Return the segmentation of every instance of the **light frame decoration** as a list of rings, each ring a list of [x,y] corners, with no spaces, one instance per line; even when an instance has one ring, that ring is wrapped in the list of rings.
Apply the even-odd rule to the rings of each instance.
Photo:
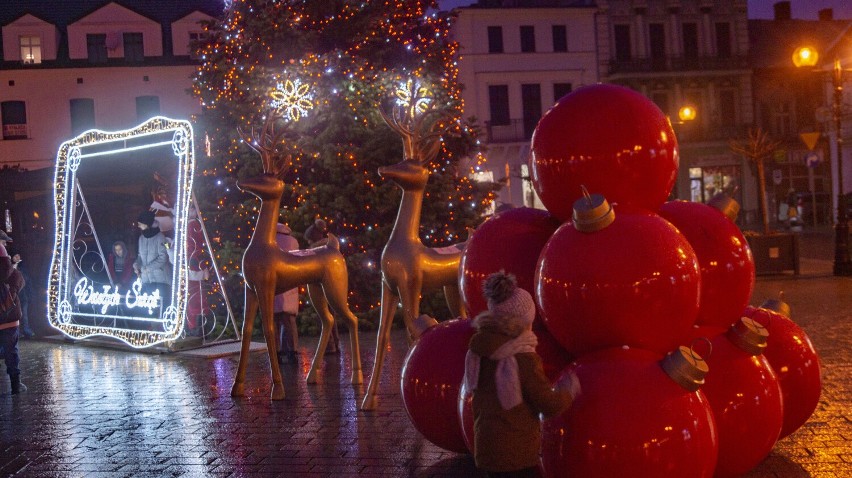
[[[183,331],[187,288],[186,257],[186,232],[188,207],[190,203],[195,159],[192,128],[190,122],[157,116],[131,129],[114,132],[90,130],[62,144],[57,154],[54,182],[54,201],[56,217],[55,244],[48,281],[47,312],[49,324],[70,338],[81,339],[98,336],[112,337],[134,348],[148,347],[178,339]],[[75,277],[78,273],[73,249],[78,222],[77,207],[78,189],[77,170],[87,158],[107,156],[170,145],[177,163],[176,174],[174,255],[173,259],[171,297],[170,305],[159,315],[152,319],[109,313],[117,293],[107,290],[93,292],[101,297],[88,297],[89,305],[98,304],[99,315],[93,306],[92,312],[75,311],[74,304],[79,304],[75,290],[85,278]],[[123,328],[117,324],[140,320],[162,323],[162,330],[144,330]],[[74,317],[113,319],[112,326],[108,322],[91,324],[77,322]],[[124,157],[115,161],[128,160]]]

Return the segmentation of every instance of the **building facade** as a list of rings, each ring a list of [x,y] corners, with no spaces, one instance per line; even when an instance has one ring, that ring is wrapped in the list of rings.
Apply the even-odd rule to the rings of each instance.
[[[536,196],[529,178],[528,161],[532,133],[542,115],[560,98],[580,86],[597,83],[599,79],[595,29],[596,8],[587,2],[546,1],[508,2],[482,1],[477,5],[457,10],[458,16],[453,25],[453,38],[460,43],[459,81],[464,85],[463,96],[466,116],[474,116],[482,127],[490,170],[483,173],[482,179],[506,182],[500,193],[498,203],[520,206],[543,207]]]
[[[2,115],[2,137],[0,141],[0,164],[28,169],[52,168],[59,145],[64,141],[88,129],[117,130],[131,127],[154,115],[187,118],[200,110],[199,102],[188,94],[197,64],[191,53],[190,42],[204,35],[204,28],[199,22],[211,19],[222,12],[222,3],[214,1],[175,2],[172,6],[151,6],[152,2],[133,1],[118,3],[105,1],[51,2],[40,0],[24,0],[4,7],[1,15],[3,55],[0,72],[0,111]]]

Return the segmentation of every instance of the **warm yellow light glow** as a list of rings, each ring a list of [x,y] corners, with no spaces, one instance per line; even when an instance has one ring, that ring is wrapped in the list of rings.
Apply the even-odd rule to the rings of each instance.
[[[796,49],[791,57],[796,67],[808,66],[812,67],[817,64],[819,57],[818,52],[813,48],[805,46]]]
[[[680,108],[678,112],[678,116],[681,121],[691,121],[695,119],[697,113],[696,109],[692,106],[687,105]]]

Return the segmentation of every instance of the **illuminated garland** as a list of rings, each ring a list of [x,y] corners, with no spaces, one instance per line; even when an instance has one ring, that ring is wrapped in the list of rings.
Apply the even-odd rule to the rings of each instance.
[[[48,282],[47,309],[49,324],[67,336],[78,339],[94,336],[108,336],[122,341],[133,347],[145,347],[178,339],[183,329],[187,279],[185,267],[172,267],[172,295],[169,299],[170,304],[161,316],[151,317],[151,313],[135,316],[116,314],[116,299],[109,290],[101,290],[98,294],[79,278],[75,267],[73,250],[76,218],[77,170],[87,159],[138,150],[170,145],[177,162],[177,189],[174,209],[175,213],[174,264],[185,264],[186,258],[185,230],[193,180],[194,156],[192,127],[189,122],[156,117],[132,129],[115,132],[90,130],[62,144],[57,154],[55,176],[54,203],[56,215],[55,245]],[[132,297],[127,295],[128,306],[140,307],[144,310],[161,303],[163,298],[141,294],[137,289]],[[126,328],[118,324],[140,321],[162,324],[163,331],[152,331]],[[102,313],[81,311],[76,305],[101,306]],[[115,320],[91,324],[79,321],[83,317]]]

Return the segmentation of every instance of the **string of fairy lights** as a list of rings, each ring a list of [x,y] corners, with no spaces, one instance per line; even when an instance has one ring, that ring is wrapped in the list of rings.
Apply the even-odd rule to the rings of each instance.
[[[232,180],[245,165],[246,153],[233,129],[238,125],[255,124],[270,106],[281,111],[290,122],[329,110],[348,113],[354,123],[364,128],[384,128],[376,112],[382,101],[404,101],[400,86],[415,78],[429,79],[436,101],[445,102],[453,112],[443,134],[448,138],[464,138],[479,147],[475,129],[462,119],[464,109],[458,77],[458,44],[449,38],[452,17],[437,11],[436,2],[402,0],[315,2],[232,0],[222,22],[209,28],[210,36],[199,52],[203,62],[196,75],[193,92],[200,99],[214,130],[208,130],[211,155],[220,160],[211,162],[201,173],[220,188],[216,206],[223,211],[229,207],[229,197],[238,193]],[[470,176],[485,168],[485,156],[477,151],[473,156],[458,153],[444,143],[439,155],[427,165],[433,174],[455,174],[456,180],[453,190],[427,191],[425,200],[446,200],[448,209],[441,226],[424,229],[424,238],[434,247],[446,246],[465,239],[464,227],[458,226],[458,207],[485,208],[494,198],[493,192],[480,197]],[[338,144],[321,151],[295,147],[288,177],[296,207],[318,192],[318,186],[306,180],[305,173],[319,160],[334,160],[351,167],[351,178],[369,190],[380,186],[375,169],[364,164],[354,144]],[[379,223],[319,213],[341,238],[341,250],[347,255],[366,252],[366,246],[357,236],[380,229]],[[258,206],[241,202],[235,206],[235,242],[245,244],[253,231]],[[397,61],[375,60],[371,55],[378,50],[391,51]],[[239,263],[223,264],[223,272],[237,272]],[[310,44],[315,39],[319,45],[306,51],[299,45]],[[317,133],[304,126],[299,134],[310,135]],[[375,206],[365,203],[367,212]],[[463,160],[466,170],[458,169]]]

